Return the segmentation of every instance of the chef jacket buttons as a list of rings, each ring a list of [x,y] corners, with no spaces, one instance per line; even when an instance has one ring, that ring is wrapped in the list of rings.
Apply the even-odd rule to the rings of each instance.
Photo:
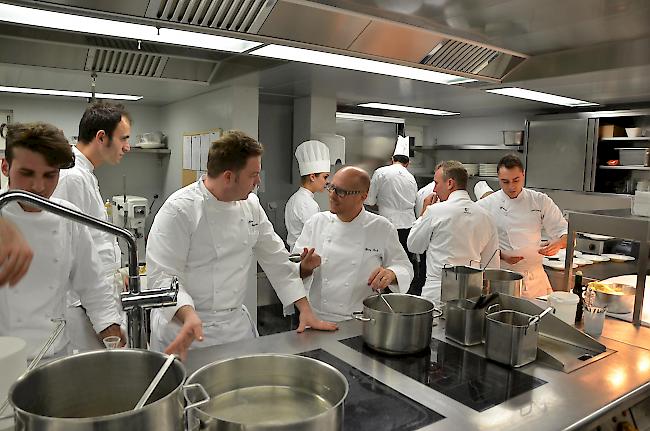
[[[345,286],[349,286],[349,282],[348,284],[346,281]]]

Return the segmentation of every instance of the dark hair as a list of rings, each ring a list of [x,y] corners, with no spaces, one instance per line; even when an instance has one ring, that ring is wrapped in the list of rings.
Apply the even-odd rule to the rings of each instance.
[[[393,161],[405,164],[409,163],[409,157],[404,155],[395,155],[393,156],[392,157]]]
[[[460,190],[466,190],[468,179],[468,174],[466,169],[463,164],[454,160],[449,161],[444,161],[438,164],[435,170],[442,169],[443,177],[444,180],[453,179],[456,183],[457,188]]]
[[[500,159],[497,166],[497,173],[503,166],[507,169],[511,169],[517,167],[523,172],[524,168],[522,161],[516,155],[512,154],[508,154]]]
[[[314,175],[318,178],[324,173],[322,172],[318,172],[320,173],[315,173],[304,175],[301,176],[301,184],[305,184],[309,182],[310,176],[311,175],[313,174]]]
[[[74,157],[71,146],[68,142],[63,132],[53,125],[41,122],[34,123],[16,123],[8,124],[7,128],[6,145],[6,158],[9,165],[11,165],[14,155],[14,148],[23,148],[41,154],[45,159],[48,165],[53,167],[62,168],[68,168],[74,166]]]
[[[78,142],[85,144],[90,143],[95,137],[100,130],[103,130],[110,139],[118,125],[124,116],[131,125],[132,120],[129,114],[123,105],[105,101],[94,103],[86,109],[79,123]]]
[[[253,138],[240,131],[234,130],[225,132],[217,141],[212,143],[208,156],[207,168],[208,176],[214,178],[228,170],[236,172],[240,171],[246,164],[250,157],[261,156],[263,152],[263,146]]]

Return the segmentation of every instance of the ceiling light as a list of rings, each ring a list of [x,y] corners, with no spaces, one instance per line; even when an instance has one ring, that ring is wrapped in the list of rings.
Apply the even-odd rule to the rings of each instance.
[[[18,93],[25,94],[49,95],[56,96],[91,98],[92,94],[89,92],[72,91],[30,88],[14,87],[0,86],[0,92]],[[101,93],[95,93],[95,97],[98,99],[104,99],[121,100],[134,101],[141,100],[143,96],[117,94]]]
[[[405,123],[405,120],[401,118],[381,116],[350,113],[336,112],[336,118],[341,119],[361,121],[373,121],[377,122],[398,123],[402,124]]]
[[[0,21],[26,25],[99,35],[116,37],[209,49],[232,52],[243,52],[262,44],[234,38],[166,28],[158,28],[152,25],[146,25],[105,19],[95,18],[5,4],[0,4]]]
[[[475,80],[453,75],[420,68],[406,66],[368,59],[306,49],[279,45],[271,44],[253,50],[249,54],[258,56],[340,68],[397,77],[442,84],[456,84],[475,81]]]
[[[388,104],[380,103],[366,103],[362,104],[357,105],[362,107],[395,111],[408,112],[430,115],[445,116],[458,115],[461,113],[439,110],[422,108]]]
[[[599,104],[551,94],[513,87],[505,88],[486,90],[487,92],[536,101],[559,105],[571,107],[596,106]]]

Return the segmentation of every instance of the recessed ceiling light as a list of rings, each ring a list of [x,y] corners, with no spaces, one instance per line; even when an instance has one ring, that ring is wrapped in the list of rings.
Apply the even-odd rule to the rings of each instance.
[[[48,95],[57,96],[77,97],[88,98],[92,97],[92,93],[87,92],[60,90],[44,89],[32,88],[16,87],[0,86],[0,92],[4,92],[26,94]],[[144,96],[118,94],[102,93],[96,93],[95,96],[98,99],[104,99],[121,100],[134,101],[141,100]]]
[[[389,104],[379,103],[365,103],[357,105],[361,107],[405,112],[410,112],[430,115],[445,116],[459,115],[461,113],[440,110],[430,109],[423,108]]]
[[[405,119],[394,117],[378,116],[361,114],[349,113],[336,112],[336,118],[341,119],[361,121],[371,121],[380,122],[397,123],[401,124],[405,123]]]
[[[507,88],[503,88],[486,90],[487,92],[525,99],[571,107],[596,106],[599,104],[551,94],[514,87]]]
[[[234,38],[195,32],[165,28],[158,28],[152,25],[147,25],[62,13],[6,4],[0,4],[0,21],[61,30],[155,42],[232,52],[243,52],[261,45],[261,43]]]
[[[456,84],[475,81],[467,78],[425,69],[400,65],[379,61],[301,48],[271,44],[252,50],[249,54],[258,56],[299,62],[359,71],[435,83],[446,84]]]

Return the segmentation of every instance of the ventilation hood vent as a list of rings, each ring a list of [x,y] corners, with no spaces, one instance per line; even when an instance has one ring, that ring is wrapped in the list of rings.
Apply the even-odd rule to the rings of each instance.
[[[144,77],[160,77],[165,67],[168,57],[158,55],[143,53],[125,52],[114,50],[90,48],[88,54],[85,70],[99,72],[124,75]]]

